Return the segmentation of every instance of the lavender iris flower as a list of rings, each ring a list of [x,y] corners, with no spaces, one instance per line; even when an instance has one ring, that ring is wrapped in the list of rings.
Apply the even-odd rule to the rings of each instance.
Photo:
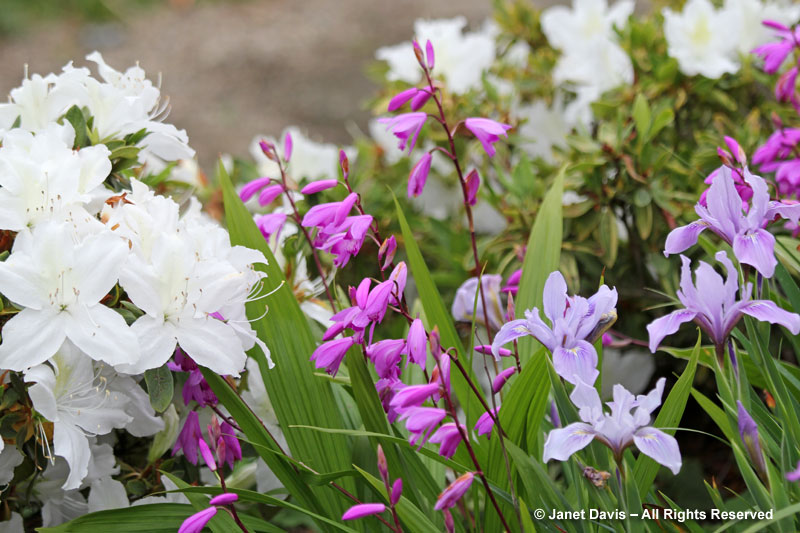
[[[733,247],[734,254],[740,263],[751,265],[766,278],[772,277],[777,261],[774,255],[775,237],[763,228],[777,216],[789,219],[796,223],[800,217],[800,204],[787,204],[770,200],[766,182],[761,178],[750,173],[747,168],[743,168],[743,178],[753,191],[750,205],[746,212],[742,208],[742,199],[737,192],[731,168],[723,167],[714,179],[706,195],[707,207],[697,204],[694,209],[701,219],[688,225],[674,229],[667,237],[664,254],[668,256],[672,254],[680,253],[696,243],[700,233],[706,229],[710,229]]]
[[[680,290],[676,294],[685,307],[653,321],[647,328],[650,339],[649,345],[651,352],[655,352],[664,337],[676,332],[682,323],[694,321],[707,333],[716,346],[718,357],[722,358],[725,342],[730,332],[744,313],[759,320],[782,325],[796,335],[800,332],[800,315],[783,310],[770,300],[749,300],[752,289],[752,283],[746,284],[740,294],[741,300],[735,299],[739,288],[736,269],[723,250],[715,255],[716,260],[724,265],[727,271],[727,279],[723,279],[710,265],[702,261],[695,271],[696,283],[693,283],[689,259],[681,255],[682,264]]]
[[[592,343],[608,327],[616,320],[616,310],[617,294],[616,289],[609,289],[606,285],[602,285],[596,294],[587,299],[576,295],[568,296],[566,283],[561,273],[555,270],[548,278],[545,284],[543,301],[544,313],[551,323],[550,327],[541,319],[537,308],[525,312],[525,319],[512,320],[504,325],[493,340],[492,353],[498,358],[500,347],[520,337],[528,335],[533,336],[552,353],[554,369],[565,380],[574,384],[579,380],[588,383],[593,384],[599,374],[597,369],[598,357]]]
[[[651,392],[646,395],[635,396],[618,383],[613,390],[613,401],[606,404],[612,409],[610,414],[604,413],[602,403],[596,389],[579,380],[570,396],[571,401],[578,407],[582,422],[577,422],[560,429],[555,429],[550,432],[544,446],[543,462],[552,459],[565,461],[573,454],[589,445],[595,439],[609,447],[619,462],[626,447],[635,444],[640,451],[677,474],[680,470],[682,461],[677,442],[673,437],[655,428],[649,426],[651,414],[660,404],[666,378],[661,378]]]

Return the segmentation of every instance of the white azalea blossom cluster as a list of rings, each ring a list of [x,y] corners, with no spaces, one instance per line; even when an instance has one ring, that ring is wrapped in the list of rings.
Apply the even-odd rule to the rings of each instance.
[[[231,244],[227,231],[202,213],[195,198],[184,209],[171,198],[156,193],[131,173],[114,175],[114,150],[128,135],[137,134],[138,166],[151,156],[167,162],[194,156],[183,131],[161,121],[160,92],[137,66],[118,73],[95,52],[86,57],[98,65],[101,81],[91,76],[89,69],[65,65],[62,74],[34,75],[11,93],[9,103],[0,106],[0,230],[14,242],[0,268],[0,291],[6,302],[0,347],[0,371],[21,372],[39,425],[37,440],[52,465],[34,491],[53,503],[67,498],[86,512],[86,499],[77,490],[92,486],[87,509],[103,508],[102,498],[115,494],[127,503],[124,487],[112,478],[114,462],[106,475],[92,475],[97,438],[120,428],[137,437],[153,435],[165,427],[139,383],[142,372],[164,366],[178,346],[197,363],[219,374],[236,376],[245,368],[246,352],[257,343],[268,358],[268,348],[258,340],[245,315],[245,302],[259,297],[262,276],[252,265],[267,262],[262,253]],[[79,133],[64,115],[75,106],[85,115],[90,146],[76,146]],[[55,524],[71,516],[44,509],[45,526]]]
[[[762,20],[773,20],[786,24],[794,24],[800,17],[800,6],[774,0],[726,0],[722,8],[717,8],[708,0],[688,0],[680,13],[667,8],[663,10],[665,36],[667,40],[669,55],[677,60],[681,71],[688,75],[699,75],[714,79],[737,72],[740,67],[740,56],[749,54],[754,48],[770,40],[770,31],[762,25]]]

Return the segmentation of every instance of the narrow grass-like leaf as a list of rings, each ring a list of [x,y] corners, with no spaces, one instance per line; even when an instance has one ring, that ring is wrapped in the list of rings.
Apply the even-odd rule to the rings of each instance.
[[[698,333],[698,339],[691,357],[685,369],[665,400],[653,425],[658,428],[674,428],[678,426],[682,417],[692,386],[699,359],[701,343],[701,337]],[[660,465],[652,459],[641,453],[635,462],[634,474],[639,492],[645,496],[652,486]],[[665,429],[664,431],[669,434],[674,434],[675,430]]]

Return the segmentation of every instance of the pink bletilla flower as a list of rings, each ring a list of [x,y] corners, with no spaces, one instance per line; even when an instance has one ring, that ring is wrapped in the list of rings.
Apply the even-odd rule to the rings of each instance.
[[[429,442],[440,444],[439,455],[450,459],[455,453],[462,440],[461,433],[459,429],[464,430],[463,426],[452,422],[444,424],[430,437]]]
[[[394,96],[390,101],[388,105],[388,111],[392,112],[396,111],[405,105],[409,101],[415,97],[419,91],[419,88],[413,87],[400,92]]]
[[[435,62],[435,58],[434,49],[432,44],[430,40],[426,40],[426,54],[427,66],[429,70],[433,70]]]
[[[259,191],[271,183],[271,178],[267,177],[261,177],[256,179],[249,182],[243,186],[239,194],[242,201],[246,202]]]
[[[177,533],[200,533],[205,527],[208,522],[217,514],[217,507],[209,507],[190,516],[182,523]]]
[[[785,474],[785,478],[790,481],[797,482],[795,481],[800,481],[800,461],[798,461],[797,467],[794,471],[788,472]]]
[[[419,444],[420,447],[426,443],[436,427],[445,417],[446,413],[443,409],[432,407],[414,407],[404,411],[400,416],[400,420],[406,420],[406,428],[411,435],[409,442],[412,446]]]
[[[387,379],[380,379],[376,384],[376,390],[381,401],[384,410],[390,423],[394,423],[400,413],[392,405],[392,401],[397,392],[401,390],[405,385],[397,378],[389,378]]]
[[[764,25],[776,30],[776,37],[780,37],[780,41],[765,44],[754,49],[752,53],[764,59],[764,69],[766,73],[773,74],[778,71],[783,63],[800,40],[800,26],[793,30],[780,23],[773,21],[764,21]]]
[[[283,186],[279,184],[275,184],[264,188],[259,195],[258,201],[261,206],[266,206],[273,202],[284,191]]]
[[[391,294],[389,302],[392,305],[399,306],[402,300],[407,281],[408,270],[406,264],[403,262],[399,262],[395,267],[387,280],[394,282],[394,289]]]
[[[200,427],[198,413],[195,411],[190,411],[180,432],[172,451],[172,456],[182,449],[185,457],[191,463],[196,465],[198,460],[198,441],[202,439],[202,432]]]
[[[286,213],[269,213],[271,214],[257,215],[254,218],[256,225],[259,229],[266,240],[269,241],[271,236],[274,235],[278,238],[287,218]]]
[[[393,507],[398,503],[402,495],[403,485],[402,479],[399,478],[392,484],[392,488],[390,498],[390,503]]]
[[[346,337],[344,338],[326,342],[320,345],[313,353],[310,359],[315,362],[316,368],[324,368],[328,374],[335,376],[347,351],[356,343],[353,337]]]
[[[223,493],[214,497],[209,501],[210,505],[227,505],[232,503],[238,500],[238,495],[234,493]]]
[[[479,436],[483,435],[487,435],[487,439],[491,437],[491,433],[495,424],[495,420],[498,414],[500,405],[495,408],[482,414],[477,421],[474,428]]]
[[[512,293],[510,294],[516,295],[518,291],[518,287],[520,282],[522,273],[522,269],[518,269],[512,273],[506,282],[505,286],[502,287],[501,292]]]
[[[348,509],[342,516],[342,520],[352,520],[362,518],[364,517],[382,513],[386,510],[386,506],[384,504],[376,503],[366,503],[355,505]]]
[[[212,417],[212,425],[208,426],[207,430],[220,464],[227,463],[231,470],[234,468],[234,462],[242,459],[242,453],[239,441],[235,434],[233,427],[224,420],[220,425],[215,417]]]
[[[466,201],[470,206],[474,206],[477,201],[477,194],[480,187],[481,180],[477,170],[473,169],[467,176],[465,179],[466,183],[467,197]]]
[[[420,132],[427,119],[427,114],[424,112],[410,112],[412,113],[401,114],[391,118],[381,118],[377,120],[382,123],[387,124],[387,129],[392,131],[395,136],[399,139],[398,148],[404,151],[407,146],[409,155],[414,147]]]
[[[211,471],[217,471],[217,466],[210,448],[202,436],[198,440],[198,448],[203,459],[206,464]]]
[[[418,196],[422,193],[426,183],[431,166],[432,158],[431,153],[427,152],[422,157],[413,167],[410,172],[408,182],[407,193],[409,198]]]
[[[772,277],[777,261],[774,255],[775,237],[763,228],[777,216],[788,219],[796,223],[800,217],[800,206],[770,200],[766,182],[760,177],[751,174],[747,168],[743,168],[743,178],[753,191],[752,200],[746,214],[742,210],[741,199],[735,187],[730,167],[722,167],[720,174],[715,178],[708,192],[707,200],[708,208],[698,204],[694,208],[700,219],[688,225],[677,228],[671,231],[665,242],[665,256],[682,252],[696,243],[701,232],[708,228],[733,247],[734,254],[740,263],[751,265],[766,278]]]
[[[374,364],[377,375],[381,378],[398,378],[400,374],[400,369],[399,364],[402,358],[402,353],[405,347],[405,342],[401,339],[386,339],[374,343],[367,347],[366,354]]]
[[[781,75],[776,83],[775,90],[775,97],[780,102],[787,102],[791,101],[796,104],[796,84],[798,73],[798,67],[795,66],[785,72]]]
[[[439,392],[440,384],[436,382],[425,384],[403,386],[400,390],[395,393],[391,401],[391,405],[397,412],[401,413],[411,408],[420,406],[428,399],[432,397]]]
[[[284,138],[284,159],[287,163],[290,161],[292,153],[293,145],[291,134],[287,131]]]
[[[406,345],[406,353],[408,356],[408,361],[418,365],[424,370],[426,366],[427,352],[427,337],[425,329],[421,319],[416,318],[412,323],[409,329]]]
[[[533,336],[549,350],[552,355],[555,371],[565,380],[574,384],[578,380],[593,384],[599,374],[597,368],[598,356],[592,344],[616,319],[617,292],[603,284],[596,294],[587,299],[577,295],[568,296],[566,283],[561,273],[555,270],[548,278],[544,287],[543,301],[544,313],[551,325],[549,327],[541,318],[538,309],[526,310],[524,319],[513,320],[503,325],[492,343],[492,350],[497,358],[500,347],[518,338],[528,335]]]
[[[327,179],[325,180],[320,180],[312,182],[306,185],[301,191],[302,194],[312,194],[335,187],[339,184],[338,180],[334,179]]]
[[[474,473],[468,472],[458,478],[452,483],[440,494],[434,507],[435,510],[445,510],[454,507],[457,503],[469,489],[474,479]]]
[[[218,404],[218,399],[204,378],[196,363],[179,348],[177,348],[173,357],[175,362],[169,361],[167,364],[169,369],[174,372],[188,372],[189,376],[184,385],[182,392],[184,403],[187,407],[192,400],[196,401],[201,406],[214,406]]]
[[[749,300],[753,285],[749,282],[739,291],[738,272],[723,250],[715,254],[716,260],[724,265],[727,272],[727,279],[723,279],[709,264],[701,261],[695,272],[696,282],[693,283],[689,259],[681,255],[682,266],[681,271],[680,289],[677,293],[678,298],[685,307],[655,320],[647,326],[650,340],[649,345],[651,352],[655,352],[663,338],[676,332],[682,323],[694,321],[707,333],[717,348],[718,354],[721,353],[729,334],[743,315],[748,315],[758,320],[782,325],[795,335],[800,334],[800,315],[786,311],[769,300]],[[737,292],[740,292],[740,300],[737,300]]]
[[[680,471],[682,461],[677,442],[673,437],[655,428],[648,426],[653,411],[660,405],[666,378],[661,378],[650,393],[636,397],[619,384],[615,385],[613,391],[613,401],[606,404],[612,409],[610,414],[604,413],[603,406],[596,388],[578,380],[570,398],[578,409],[581,421],[550,432],[544,445],[543,462],[553,459],[565,461],[573,454],[589,445],[595,439],[610,448],[618,462],[627,447],[635,444],[640,451],[676,474]]]
[[[464,123],[467,129],[469,129],[481,143],[487,154],[491,157],[495,156],[496,151],[493,144],[500,140],[500,136],[507,137],[507,132],[512,126],[501,123],[485,118],[467,118]]]

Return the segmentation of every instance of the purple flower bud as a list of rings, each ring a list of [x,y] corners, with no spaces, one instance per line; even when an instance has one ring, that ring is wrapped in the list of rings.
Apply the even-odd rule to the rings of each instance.
[[[731,137],[727,136],[724,136],[724,141],[738,163],[743,166],[747,164],[747,158],[746,154],[737,141]]]
[[[291,158],[292,153],[293,145],[291,134],[287,131],[284,138],[284,160],[288,162]]]
[[[454,507],[459,499],[468,491],[474,478],[474,474],[471,472],[467,472],[467,473],[459,477],[452,483],[440,494],[434,507],[435,510],[442,510]]]
[[[409,198],[419,196],[422,192],[426,183],[431,166],[432,156],[429,152],[424,154],[420,160],[415,164],[410,173],[408,182],[407,193]]]
[[[382,271],[389,267],[394,259],[397,247],[397,243],[394,235],[392,235],[383,241],[380,247],[378,254],[378,259],[383,261],[381,268]]]
[[[435,325],[429,336],[429,341],[431,353],[437,362],[440,360],[441,352],[441,339],[439,331],[437,326]],[[438,371],[438,367],[434,370]]]
[[[391,505],[394,506],[398,503],[400,499],[402,494],[403,484],[402,479],[396,479],[392,486],[390,501]]]
[[[225,464],[227,457],[227,447],[224,439],[220,436],[217,441],[216,446],[216,453],[217,461],[220,465]]]
[[[425,329],[421,319],[416,318],[412,323],[409,329],[406,346],[406,352],[410,361],[418,365],[424,370],[426,365],[427,353],[427,337]]]
[[[466,183],[467,197],[466,202],[471,206],[475,206],[477,199],[477,193],[479,189],[481,180],[477,170],[473,169],[467,176],[465,179]]]
[[[265,156],[266,156],[271,160],[275,161],[275,148],[274,144],[266,140],[262,140],[258,143],[261,149]]]
[[[392,305],[400,305],[400,300],[402,300],[407,280],[408,271],[405,262],[400,262],[395,267],[389,277],[388,280],[392,282],[394,287],[389,302]]]
[[[467,129],[471,131],[480,142],[489,157],[493,157],[496,152],[493,144],[500,140],[500,136],[507,137],[507,132],[512,126],[501,123],[485,118],[467,118],[464,123]]]
[[[412,98],[411,102],[410,107],[412,111],[417,111],[423,107],[431,97],[433,92],[432,88],[427,89],[422,89],[418,90],[417,94]]]
[[[302,194],[312,194],[335,187],[339,184],[338,180],[334,179],[327,179],[325,180],[320,180],[312,182],[308,184],[300,190]]]
[[[217,507],[209,507],[190,516],[182,523],[177,533],[200,533],[209,521],[217,514]]]
[[[388,112],[393,112],[399,109],[404,105],[410,100],[416,96],[419,91],[416,87],[412,87],[401,92],[394,96],[390,101],[388,107]]]
[[[380,514],[386,510],[386,506],[384,504],[376,503],[367,503],[363,504],[358,504],[353,506],[344,513],[341,520],[350,520],[357,519],[376,514]]]
[[[439,390],[439,383],[429,383],[431,384],[415,385],[406,386],[395,393],[390,403],[393,408],[399,412],[412,407],[418,407]]]
[[[341,169],[342,169],[343,177],[346,180],[349,175],[349,161],[347,156],[344,150],[340,150],[339,155],[339,161]]]
[[[273,202],[284,190],[282,185],[275,184],[267,187],[262,190],[259,196],[258,201],[260,205],[265,206]]]
[[[432,70],[434,68],[435,60],[434,48],[430,40],[427,40],[426,45],[426,53],[427,63],[428,69]]]
[[[602,346],[605,347],[613,344],[614,340],[611,334],[605,331],[602,335]]]
[[[518,269],[513,272],[506,282],[505,286],[502,287],[501,292],[504,292],[514,294],[518,293],[518,286],[520,282],[522,273],[522,269]]]
[[[200,453],[210,470],[215,471],[217,470],[217,465],[215,461],[212,453],[209,447],[202,437],[198,439],[198,446]]]
[[[478,345],[474,347],[475,351],[484,355],[492,355],[492,349],[491,345]],[[512,351],[508,349],[504,348],[498,348],[498,354],[502,357],[512,356]]]
[[[474,428],[477,432],[479,436],[486,434],[489,439],[491,436],[491,432],[495,424],[496,417],[499,410],[499,406],[491,411],[484,412],[478,419]]]
[[[798,76],[798,67],[796,66],[783,73],[778,80],[775,87],[775,95],[777,100],[781,102],[787,102],[791,100],[795,94],[796,81]]]
[[[377,467],[382,478],[386,483],[388,480],[388,465],[387,460],[383,451],[382,446],[378,443],[377,452]]]
[[[559,428],[562,426],[561,422],[556,403],[555,401],[550,401],[550,416],[551,422],[555,428]]]
[[[748,454],[757,470],[762,476],[766,476],[766,466],[760,442],[757,424],[744,407],[741,401],[737,400],[738,412],[738,426],[739,432]]]
[[[240,197],[243,202],[247,202],[254,194],[269,184],[271,180],[269,177],[262,177],[256,179],[249,182],[243,186],[240,192]]]
[[[454,533],[455,531],[454,519],[451,513],[448,509],[444,509],[443,512],[446,530],[447,533]]]
[[[424,69],[426,68],[424,54],[421,47],[415,38],[412,43],[415,56],[420,66]]]
[[[371,283],[371,278],[365,278],[360,282],[355,294],[355,303],[359,308],[363,309],[366,307],[367,299],[369,295]]]
[[[495,394],[499,392],[505,384],[510,377],[516,372],[516,367],[512,366],[498,373],[492,383],[492,389]]]
[[[212,505],[227,505],[232,503],[238,500],[238,495],[234,493],[223,493],[218,495],[211,499],[209,503]]]

